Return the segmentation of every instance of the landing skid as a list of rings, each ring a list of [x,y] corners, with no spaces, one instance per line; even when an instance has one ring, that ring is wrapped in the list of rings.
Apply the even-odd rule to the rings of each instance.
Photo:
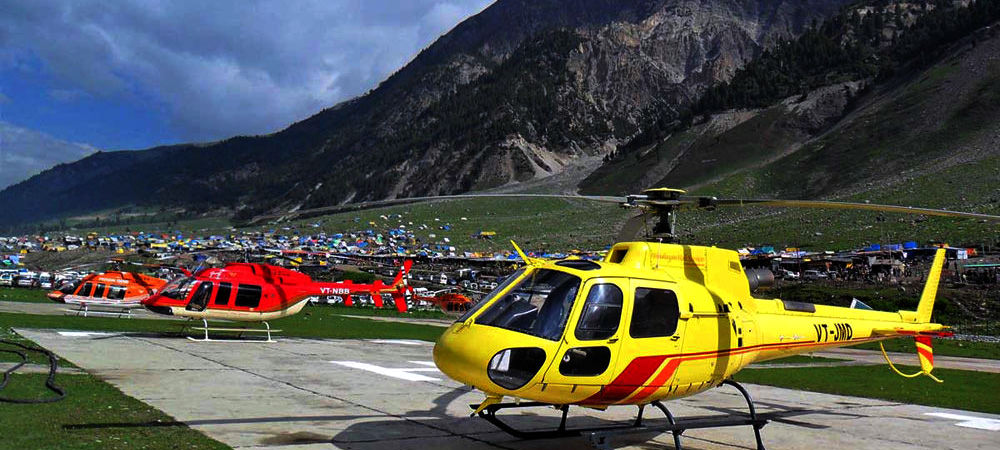
[[[131,312],[133,305],[115,306],[117,305],[99,305],[101,304],[90,305],[86,303],[81,303],[77,309],[64,309],[65,314],[87,317],[92,316],[102,316],[122,318],[131,318],[133,317]]]
[[[676,450],[682,450],[681,435],[687,430],[739,426],[752,426],[756,437],[757,450],[765,450],[759,430],[768,423],[767,419],[759,418],[756,413],[752,398],[743,386],[731,380],[726,380],[722,382],[736,388],[748,403],[749,417],[711,417],[676,420],[667,407],[657,400],[650,404],[664,413],[669,424],[649,426],[643,424],[643,413],[646,405],[640,405],[636,420],[630,425],[622,425],[602,427],[567,429],[566,422],[569,405],[553,405],[539,402],[501,403],[488,406],[478,415],[512,436],[525,440],[583,436],[587,436],[593,446],[599,449],[610,448],[610,438],[623,435],[656,432],[671,432]],[[496,414],[499,410],[508,409],[533,407],[555,406],[563,412],[559,427],[555,430],[535,431],[518,430],[499,419]],[[479,405],[469,405],[475,408]]]
[[[279,332],[282,330],[272,330],[266,321],[262,322],[266,328],[264,329],[240,328],[229,328],[209,327],[206,319],[202,319],[203,327],[191,327],[192,330],[204,331],[204,338],[196,338],[189,336],[186,338],[195,342],[241,342],[274,343],[278,341],[272,339],[271,332]],[[242,338],[244,333],[266,333],[266,340],[229,340],[211,339],[209,336],[209,331],[239,332],[238,339]]]

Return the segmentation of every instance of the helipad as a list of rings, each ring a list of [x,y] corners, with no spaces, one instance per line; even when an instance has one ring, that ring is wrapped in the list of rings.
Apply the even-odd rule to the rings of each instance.
[[[431,363],[432,344],[415,341],[282,339],[274,344],[219,342],[197,343],[184,339],[125,333],[72,333],[44,330],[17,330],[21,334],[118,387],[122,391],[235,448],[285,448],[289,449],[372,448],[412,449],[436,448],[572,449],[590,447],[586,438],[522,441],[502,433],[481,419],[469,417],[469,404],[481,401],[483,396],[444,377]],[[768,449],[844,448],[861,449],[994,449],[1000,447],[1000,416],[750,385],[760,411],[773,420],[762,431]],[[677,416],[743,413],[742,399],[730,388],[722,388],[667,404]],[[685,448],[698,449],[754,448],[753,435],[749,428],[690,430],[683,436]],[[637,408],[621,407],[602,412],[571,408],[570,425],[595,425],[632,420]],[[549,428],[558,422],[557,410],[527,410],[505,416],[522,428]],[[611,445],[622,448],[673,448],[671,436],[644,434],[614,440]],[[175,425],[159,423],[93,423],[74,424],[79,428],[148,427]],[[659,419],[652,410],[647,410],[645,417]]]

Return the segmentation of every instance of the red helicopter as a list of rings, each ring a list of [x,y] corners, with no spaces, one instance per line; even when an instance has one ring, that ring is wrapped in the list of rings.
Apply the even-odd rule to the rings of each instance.
[[[412,266],[412,261],[406,259],[391,285],[378,280],[370,284],[353,283],[349,280],[338,282],[315,282],[308,275],[292,270],[268,264],[252,263],[229,263],[223,268],[205,268],[191,276],[177,279],[169,283],[161,290],[142,302],[143,306],[150,311],[159,314],[202,320],[204,327],[195,329],[204,331],[206,342],[210,331],[267,332],[267,342],[271,342],[271,329],[267,321],[298,314],[312,296],[342,296],[348,306],[353,305],[352,296],[370,295],[378,308],[383,306],[382,293],[392,294],[397,309],[401,312],[407,311],[405,276]],[[208,328],[209,319],[248,322],[263,322],[265,330],[225,328]]]

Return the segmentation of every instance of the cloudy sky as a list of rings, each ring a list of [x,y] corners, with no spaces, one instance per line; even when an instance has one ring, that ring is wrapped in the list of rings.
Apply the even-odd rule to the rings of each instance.
[[[69,141],[88,144],[103,149],[134,149],[169,143],[216,140],[234,135],[271,133],[336,103],[368,91],[461,20],[482,10],[493,0],[202,0],[0,0],[0,120]]]

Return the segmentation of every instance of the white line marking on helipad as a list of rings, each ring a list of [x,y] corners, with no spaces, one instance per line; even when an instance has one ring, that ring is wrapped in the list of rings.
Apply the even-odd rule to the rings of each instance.
[[[441,381],[440,379],[417,374],[411,372],[436,371],[438,369],[426,368],[387,368],[375,365],[353,361],[330,361],[331,363],[346,367],[363,370],[399,379],[410,381]]]
[[[436,367],[435,363],[434,363],[430,361],[408,361],[409,363],[414,364],[428,366],[437,368]]]
[[[994,431],[1000,431],[1000,420],[987,418],[946,413],[924,413],[927,415],[958,421],[955,425],[963,427]]]
[[[414,346],[425,345],[430,345],[429,343],[422,341],[413,340],[393,339],[369,339],[368,342],[384,344],[403,345],[410,345]]]
[[[80,337],[103,336],[107,336],[112,335],[112,333],[96,332],[91,332],[69,331],[58,331],[57,333],[63,336],[68,337]]]

